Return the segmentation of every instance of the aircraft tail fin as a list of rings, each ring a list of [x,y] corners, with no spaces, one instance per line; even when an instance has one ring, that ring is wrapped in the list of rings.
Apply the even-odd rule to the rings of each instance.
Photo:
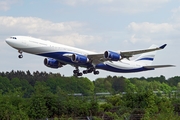
[[[145,65],[146,66],[151,65],[153,61],[156,54],[156,51],[151,51],[153,52],[149,52],[141,54],[138,58],[133,61],[137,62],[139,64]],[[149,47],[149,49],[159,47],[157,45],[153,45]]]

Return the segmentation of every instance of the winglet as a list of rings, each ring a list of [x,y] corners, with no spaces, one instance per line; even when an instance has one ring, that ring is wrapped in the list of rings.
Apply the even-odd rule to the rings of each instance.
[[[165,44],[159,47],[160,49],[164,49],[165,48],[167,44]]]

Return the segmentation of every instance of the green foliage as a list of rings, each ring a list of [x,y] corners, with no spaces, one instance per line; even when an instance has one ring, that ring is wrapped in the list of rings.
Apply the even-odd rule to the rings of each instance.
[[[113,91],[117,91],[115,93],[121,92],[125,91],[125,78],[123,77],[115,77],[117,76],[113,77],[113,79],[112,88],[115,90]]]
[[[105,112],[106,115],[108,115],[109,119],[113,120],[117,120],[119,118],[117,114],[115,113],[109,112]]]
[[[99,105],[97,101],[92,100],[90,101],[90,105],[89,109],[92,115],[97,115],[97,113],[98,113],[100,109]]]
[[[171,119],[180,119],[180,117],[176,114],[180,112],[179,96],[180,86],[180,76],[173,77],[166,80],[164,76],[157,77],[143,78],[128,78],[114,76],[114,77],[109,76],[105,78],[99,78],[93,82],[88,79],[83,77],[79,78],[75,77],[63,77],[59,74],[48,73],[44,72],[39,72],[37,71],[32,74],[28,71],[27,72],[19,71],[10,71],[12,72],[0,73],[0,119],[4,120],[9,119],[18,119],[22,120],[33,119],[56,118],[65,119],[73,119],[76,117],[95,116],[94,119],[101,119],[103,115],[110,119],[130,119],[134,116],[138,116],[144,120],[155,119],[159,120],[162,119],[166,120]],[[93,94],[99,92],[110,92],[112,95],[100,97],[106,100],[99,102],[98,97],[92,96]],[[85,96],[74,96],[74,93],[81,93]],[[172,95],[172,90],[178,90],[174,92]],[[156,91],[157,93],[152,92]]]
[[[111,77],[106,77],[108,78],[103,79],[105,78],[99,78],[94,81],[95,91],[94,89],[95,93],[102,92],[110,92],[114,90],[112,88]]]
[[[17,93],[19,92],[11,93],[13,92],[9,92],[5,95],[2,95],[1,93],[0,98],[0,109],[1,107],[0,114],[0,119],[3,120],[13,119],[26,120],[28,119],[28,115],[26,109],[26,105],[24,100],[21,95]]]
[[[6,77],[4,77],[0,76],[0,89],[2,92],[3,93],[9,92],[8,91],[13,89],[13,87],[11,83],[10,84],[10,80]]]
[[[107,102],[112,104],[112,106],[118,106],[122,105],[123,101],[122,101],[120,96],[118,95],[114,95],[116,96],[108,97],[106,101],[107,101]]]
[[[111,110],[113,107],[113,105],[108,103],[103,103],[105,104],[101,104],[100,107],[100,111],[105,112]]]
[[[44,100],[43,96],[37,96],[39,95],[35,96],[32,97],[29,105],[30,105],[29,111],[28,115],[29,113],[30,118],[38,119],[42,118],[46,118],[48,115],[48,107],[47,109],[45,98]]]
[[[137,92],[137,88],[138,89],[135,84],[131,83],[131,81],[127,79],[125,81],[126,86],[125,84],[125,91],[128,92]]]
[[[53,93],[57,92],[56,91],[56,88],[59,87],[63,90],[67,92],[68,93],[82,93],[84,95],[88,95],[92,94],[94,90],[94,86],[92,82],[89,79],[85,78],[81,77],[83,78],[69,77],[49,77],[47,81],[46,80],[47,87],[48,85]]]
[[[165,93],[169,93],[173,90],[172,89],[168,84],[164,83],[163,82],[160,86],[162,91],[164,91]]]

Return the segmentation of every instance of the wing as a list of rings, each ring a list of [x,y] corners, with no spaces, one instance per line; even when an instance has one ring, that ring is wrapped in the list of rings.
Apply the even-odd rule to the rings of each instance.
[[[140,54],[148,52],[156,51],[157,50],[164,49],[165,48],[167,44],[165,44],[159,47],[153,48],[144,49],[142,50],[128,51],[120,52],[121,59],[126,58],[128,59],[134,55]],[[93,64],[97,64],[100,63],[107,61],[111,61],[109,60],[104,58],[104,54],[90,54],[86,56],[91,60]]]
[[[94,65],[96,65],[105,61],[106,61],[108,60],[105,60],[104,55],[105,54],[89,54],[91,55],[87,55],[87,56],[91,61]]]
[[[167,44],[165,44],[159,47],[147,49],[142,50],[130,51],[120,52],[121,57],[124,58],[128,58],[128,59],[134,55],[140,54],[148,52],[150,52],[163,49],[165,48]]]

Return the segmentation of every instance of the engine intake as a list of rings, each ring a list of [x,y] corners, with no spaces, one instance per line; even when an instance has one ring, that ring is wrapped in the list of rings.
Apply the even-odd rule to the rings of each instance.
[[[84,64],[90,61],[89,60],[86,56],[81,55],[73,54],[71,59],[73,63],[74,62]]]
[[[62,64],[58,61],[56,59],[50,58],[45,58],[44,61],[44,65],[48,66],[46,67],[54,68],[58,68],[63,66],[63,64]]]
[[[118,53],[110,51],[105,51],[104,54],[104,58],[109,60],[116,61],[120,60],[121,59],[121,55]]]

